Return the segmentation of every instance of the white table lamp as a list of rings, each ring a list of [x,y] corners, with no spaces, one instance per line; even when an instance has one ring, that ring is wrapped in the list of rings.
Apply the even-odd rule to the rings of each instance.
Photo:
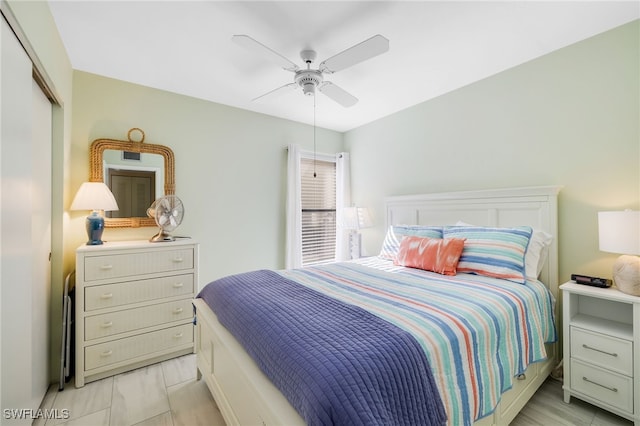
[[[87,245],[100,245],[104,243],[101,239],[104,228],[104,218],[99,211],[111,211],[118,210],[118,205],[112,193],[105,183],[99,182],[84,182],[81,186],[75,196],[70,208],[72,210],[93,210],[86,220],[86,228],[88,236],[88,240]]]
[[[349,246],[351,259],[358,259],[361,255],[361,235],[359,231],[361,229],[373,226],[373,224],[369,210],[367,208],[357,207],[345,207],[343,211],[342,223],[341,224],[342,228],[350,230],[349,237]]]
[[[620,291],[631,295],[640,296],[640,250],[640,211],[625,210],[625,211],[598,212],[599,234],[599,250],[607,252],[622,254],[615,262],[613,268],[613,280]]]

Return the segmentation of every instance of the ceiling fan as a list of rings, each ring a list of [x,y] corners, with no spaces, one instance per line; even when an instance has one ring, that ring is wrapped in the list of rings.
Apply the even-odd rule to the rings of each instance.
[[[314,50],[304,50],[299,53],[307,67],[302,69],[282,55],[247,35],[233,35],[232,41],[259,55],[273,62],[286,70],[294,73],[294,82],[284,85],[254,99],[254,101],[265,97],[269,97],[301,87],[305,95],[311,96],[315,95],[316,89],[336,102],[345,107],[353,106],[358,102],[357,98],[333,83],[324,79],[324,74],[332,74],[389,51],[389,40],[380,35],[376,35],[337,54],[321,62],[316,70],[310,67],[317,55]]]

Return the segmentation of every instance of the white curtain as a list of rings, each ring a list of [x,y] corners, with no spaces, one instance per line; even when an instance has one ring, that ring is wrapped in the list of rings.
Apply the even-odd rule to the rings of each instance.
[[[301,189],[300,166],[300,150],[297,144],[288,144],[288,151],[287,189],[286,208],[286,244],[285,267],[288,269],[298,268],[302,266],[302,242],[301,219]]]
[[[349,241],[349,231],[340,226],[343,222],[344,208],[351,206],[350,175],[350,158],[349,153],[344,152],[336,154],[336,221],[337,225],[336,230],[336,261],[344,261],[350,259]]]

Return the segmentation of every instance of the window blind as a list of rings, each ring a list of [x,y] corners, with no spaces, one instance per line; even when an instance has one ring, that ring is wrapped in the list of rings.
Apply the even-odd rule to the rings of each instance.
[[[335,261],[336,237],[336,162],[301,158],[301,172],[302,250],[302,266],[307,266]]]

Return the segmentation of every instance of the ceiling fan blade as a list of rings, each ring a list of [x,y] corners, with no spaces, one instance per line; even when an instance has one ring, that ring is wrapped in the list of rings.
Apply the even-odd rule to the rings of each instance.
[[[299,68],[297,65],[288,59],[266,46],[252,38],[246,35],[233,35],[232,39],[235,43],[253,52],[262,56],[286,70],[296,72]]]
[[[295,83],[290,83],[273,90],[251,100],[254,101],[260,100],[267,97],[271,98],[280,96],[297,88],[299,86]]]
[[[354,105],[358,102],[357,98],[338,86],[328,81],[319,86],[318,90],[336,102],[340,104],[345,107],[350,107]]]
[[[380,35],[376,35],[368,39],[343,51],[324,61],[320,64],[319,68],[322,72],[333,73],[349,67],[376,56],[389,51],[389,40]]]

